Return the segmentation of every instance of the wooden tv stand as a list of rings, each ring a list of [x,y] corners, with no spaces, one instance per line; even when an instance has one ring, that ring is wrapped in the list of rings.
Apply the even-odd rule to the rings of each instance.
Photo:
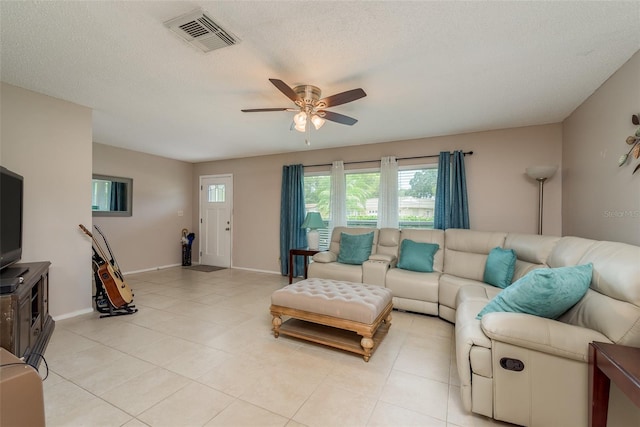
[[[11,267],[28,268],[27,272],[22,275],[22,281],[13,292],[0,295],[0,346],[18,357],[25,357],[25,362],[37,368],[41,360],[40,355],[44,354],[46,347],[55,327],[55,323],[49,314],[49,270],[50,262],[19,263]]]

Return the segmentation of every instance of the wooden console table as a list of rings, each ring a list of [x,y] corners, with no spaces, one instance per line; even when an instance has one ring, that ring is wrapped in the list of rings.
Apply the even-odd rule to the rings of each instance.
[[[590,403],[589,416],[589,427],[606,427],[607,422],[610,382],[613,381],[620,389],[636,406],[640,407],[640,348],[630,347],[600,342],[589,343],[589,399]]]
[[[25,362],[37,368],[55,327],[55,323],[49,313],[49,271],[50,261],[15,264],[11,268],[18,270],[28,270],[20,275],[22,279],[14,292],[0,295],[0,346],[18,357],[25,357]]]
[[[293,273],[294,269],[293,266],[293,262],[294,256],[304,256],[304,279],[308,278],[307,277],[308,265],[308,257],[314,255],[321,251],[307,248],[296,248],[294,249],[290,249],[289,254],[289,284],[292,284],[293,280]]]

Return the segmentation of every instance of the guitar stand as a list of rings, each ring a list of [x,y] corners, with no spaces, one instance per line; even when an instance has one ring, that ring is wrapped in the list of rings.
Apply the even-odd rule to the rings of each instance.
[[[96,293],[93,297],[95,301],[96,310],[101,313],[100,318],[120,316],[125,315],[129,315],[137,312],[138,310],[133,304],[126,304],[120,307],[113,306],[107,297],[106,292],[98,276],[98,272],[94,270]]]

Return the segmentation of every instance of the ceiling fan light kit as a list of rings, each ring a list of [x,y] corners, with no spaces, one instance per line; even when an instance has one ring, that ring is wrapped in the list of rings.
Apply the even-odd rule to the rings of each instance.
[[[302,132],[304,132],[306,128],[306,124],[307,118],[306,113],[302,112],[299,112],[294,116],[295,130]]]
[[[309,120],[317,130],[321,128],[327,120],[350,126],[358,122],[354,118],[330,111],[324,110],[326,108],[344,104],[365,97],[366,93],[360,88],[347,91],[321,99],[321,91],[318,87],[311,85],[301,85],[291,88],[281,80],[275,79],[269,79],[274,86],[275,86],[297,106],[299,110],[286,108],[243,109],[242,112],[298,111],[293,118],[294,124],[293,128],[300,132],[307,132],[306,144],[309,145],[310,133],[310,127],[308,124]]]
[[[311,118],[311,122],[312,122],[316,130],[320,129],[323,125],[324,125],[325,121],[324,119],[317,115],[313,115]]]

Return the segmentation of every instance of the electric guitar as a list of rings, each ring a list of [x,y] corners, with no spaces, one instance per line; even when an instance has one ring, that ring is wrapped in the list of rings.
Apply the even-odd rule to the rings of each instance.
[[[91,237],[94,245],[97,249],[100,255],[105,261],[102,265],[93,260],[97,270],[97,276],[101,283],[110,302],[115,308],[119,308],[131,303],[133,299],[133,295],[132,291],[126,283],[116,263],[110,260],[94,236],[87,228],[80,224],[79,226],[84,233]]]

